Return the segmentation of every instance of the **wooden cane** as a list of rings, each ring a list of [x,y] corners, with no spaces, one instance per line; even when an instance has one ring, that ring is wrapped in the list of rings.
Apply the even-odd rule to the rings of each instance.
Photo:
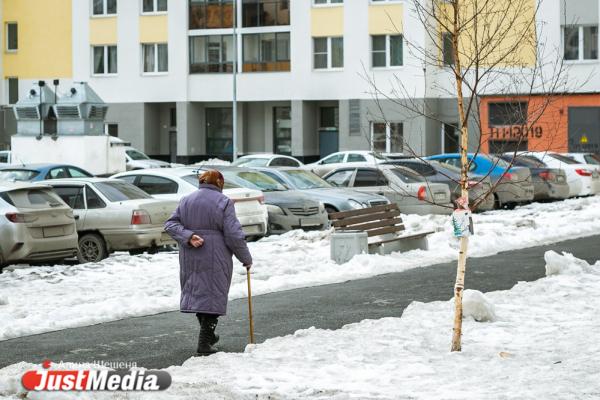
[[[251,284],[250,275],[250,271],[251,270],[247,269],[247,277],[248,295],[248,299],[249,321],[250,344],[255,344],[254,337],[254,329],[253,320],[252,303]]]

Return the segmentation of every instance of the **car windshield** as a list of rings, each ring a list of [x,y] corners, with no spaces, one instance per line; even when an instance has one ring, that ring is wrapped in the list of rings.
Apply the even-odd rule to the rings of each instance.
[[[318,176],[311,172],[302,170],[287,170],[282,172],[282,174],[286,175],[291,182],[292,182],[293,186],[301,190],[308,189],[325,188],[329,188],[333,186]]]
[[[513,155],[502,155],[501,158],[508,163],[512,162],[514,166],[526,167],[531,168],[543,168],[546,166],[542,162],[534,158],[529,158],[518,154],[515,158]]]
[[[62,201],[51,189],[43,188],[28,188],[24,189],[19,189],[0,193],[0,197],[15,207],[23,209],[39,209],[57,207],[65,205]]]
[[[137,150],[133,149],[128,149],[130,150],[126,150],[127,155],[133,160],[149,160],[150,158],[148,156],[141,152]]]
[[[35,177],[39,175],[39,171],[18,169],[5,169],[0,171],[0,181],[32,181]]]
[[[598,165],[600,165],[600,156],[596,154],[587,154],[583,156],[587,164]]]
[[[182,177],[183,180],[192,185],[195,187],[198,187],[199,183],[198,179],[198,175],[192,174],[191,175],[187,175]],[[230,182],[226,179],[224,183],[224,189],[230,189],[239,188],[241,187]]]
[[[396,176],[405,183],[413,183],[424,182],[425,180],[423,177],[412,171],[404,168],[396,168],[392,169],[393,174]]]
[[[133,185],[123,181],[113,181],[94,182],[94,186],[110,201],[115,202],[125,201],[129,200],[146,199],[152,198],[150,195]]]
[[[232,163],[233,166],[258,167],[261,167],[266,166],[269,160],[270,159],[264,158],[249,157],[247,158],[241,158]]]
[[[579,164],[579,162],[574,159],[570,157],[554,153],[548,153],[548,157],[549,156],[566,164]]]
[[[268,176],[258,171],[220,171],[224,174],[225,181],[229,181],[239,186],[263,191],[267,192],[278,191],[283,191],[287,190],[285,187],[275,180]]]
[[[534,156],[528,155],[521,155],[519,158],[522,160],[528,160],[526,161],[536,162],[541,164],[541,167],[546,167],[546,164],[542,161],[538,159]]]
[[[502,168],[510,168],[510,164],[504,160],[498,157],[491,155],[479,154],[479,156],[485,159],[486,159],[495,165]]]

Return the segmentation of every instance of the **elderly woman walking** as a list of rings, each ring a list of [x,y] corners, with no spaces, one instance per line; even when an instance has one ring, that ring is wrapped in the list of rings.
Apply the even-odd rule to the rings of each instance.
[[[200,332],[198,342],[197,355],[209,355],[217,351],[213,346],[220,338],[215,332],[219,316],[225,315],[228,301],[228,294],[231,282],[233,265],[232,254],[249,270],[251,266],[252,259],[245,240],[245,235],[236,216],[233,202],[222,193],[224,179],[221,173],[215,170],[205,172],[199,176],[199,190],[183,198],[172,216],[165,224],[166,231],[179,243],[180,281],[181,288],[180,311],[187,313],[195,313],[200,324]]]

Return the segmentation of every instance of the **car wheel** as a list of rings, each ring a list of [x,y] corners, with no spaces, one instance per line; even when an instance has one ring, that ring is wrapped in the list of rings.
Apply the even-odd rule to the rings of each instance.
[[[338,212],[338,210],[331,206],[327,205],[325,207],[326,212],[329,214],[333,213]]]
[[[78,261],[81,263],[98,262],[108,257],[108,253],[104,239],[98,234],[89,233],[84,235],[79,239],[78,244],[79,249],[78,254]]]

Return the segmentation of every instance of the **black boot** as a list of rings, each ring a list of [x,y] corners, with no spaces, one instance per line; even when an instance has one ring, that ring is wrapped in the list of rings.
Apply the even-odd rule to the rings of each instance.
[[[215,340],[214,332],[216,328],[218,320],[217,316],[211,315],[203,315],[200,319],[200,327],[201,327],[199,335],[197,352],[196,355],[199,356],[204,356],[213,354],[218,351],[212,346],[213,340]]]
[[[213,331],[212,337],[209,344],[214,345],[219,341],[220,337],[220,336]],[[202,324],[202,320],[205,316],[209,316],[210,317],[212,315],[208,314],[196,313],[196,316],[198,320],[200,325]]]

